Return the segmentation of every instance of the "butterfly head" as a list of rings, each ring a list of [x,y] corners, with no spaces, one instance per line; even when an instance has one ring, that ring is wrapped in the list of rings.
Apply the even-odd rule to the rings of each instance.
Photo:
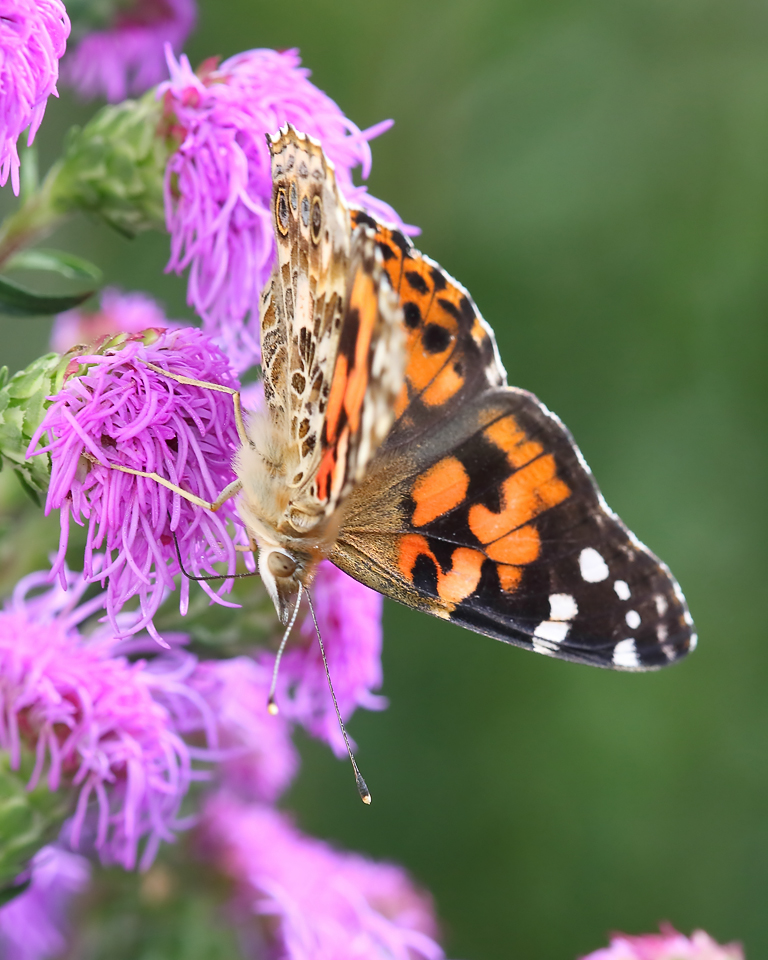
[[[309,573],[308,564],[300,558],[284,549],[270,545],[264,545],[260,547],[258,560],[259,572],[275,606],[280,622],[285,625],[289,621],[298,597],[299,583],[305,584]]]

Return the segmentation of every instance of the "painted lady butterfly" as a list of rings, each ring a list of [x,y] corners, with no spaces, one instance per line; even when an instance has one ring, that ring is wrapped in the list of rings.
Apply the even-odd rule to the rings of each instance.
[[[694,648],[697,639],[683,595],[666,566],[647,550],[607,507],[578,448],[562,423],[528,392],[508,386],[493,335],[466,291],[434,262],[417,252],[402,233],[346,206],[337,189],[333,167],[316,142],[287,126],[268,140],[272,157],[273,212],[279,262],[262,297],[262,350],[267,412],[251,425],[235,466],[242,488],[238,509],[259,548],[259,567],[283,623],[287,623],[319,560],[326,557],[359,581],[407,605],[499,639],[555,657],[624,670],[649,670],[675,661]]]

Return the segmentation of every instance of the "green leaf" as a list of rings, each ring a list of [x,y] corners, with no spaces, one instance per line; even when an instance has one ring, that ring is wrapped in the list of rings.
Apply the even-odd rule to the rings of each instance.
[[[12,316],[45,316],[65,311],[79,305],[91,296],[96,291],[90,290],[76,294],[64,295],[44,295],[34,293],[4,277],[0,277],[0,313]]]
[[[11,258],[6,265],[7,270],[20,269],[55,272],[68,279],[85,279],[100,282],[102,275],[101,270],[94,264],[73,254],[61,251],[37,248],[21,251]]]

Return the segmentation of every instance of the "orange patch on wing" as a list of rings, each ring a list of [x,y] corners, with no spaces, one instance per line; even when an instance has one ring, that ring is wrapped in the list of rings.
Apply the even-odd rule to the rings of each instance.
[[[416,392],[420,392],[426,388],[439,372],[445,361],[444,355],[427,354],[420,347],[421,340],[417,338],[410,353],[406,367],[405,378]]]
[[[481,552],[470,548],[460,547],[454,550],[451,559],[452,563],[449,571],[443,572],[425,537],[417,534],[408,534],[401,537],[399,545],[399,569],[408,582],[413,583],[413,570],[419,556],[426,555],[434,564],[437,575],[437,594],[447,604],[457,604],[472,594],[479,583],[484,556]]]
[[[447,364],[428,388],[424,392],[422,396],[423,401],[429,406],[440,406],[452,398],[461,388],[464,384],[465,378],[456,373],[452,364]]]
[[[528,522],[541,513],[566,499],[570,494],[570,488],[556,476],[555,456],[547,454],[531,462],[511,475],[501,486],[502,508],[498,514],[477,503],[469,510],[469,524],[472,531],[482,544],[489,544]]]
[[[411,494],[416,504],[411,521],[416,526],[423,526],[459,505],[464,500],[469,484],[469,476],[460,461],[454,457],[445,457],[416,479]]]
[[[352,433],[356,433],[359,427],[360,415],[369,381],[368,358],[372,336],[378,313],[378,299],[372,277],[358,271],[355,277],[349,299],[349,310],[358,310],[359,326],[353,365],[348,377],[344,398],[344,406]]]
[[[519,567],[503,564],[498,564],[496,568],[502,590],[508,593],[513,593],[517,588],[522,577],[522,571]]]
[[[518,469],[537,457],[543,452],[543,447],[535,441],[528,441],[525,433],[519,426],[513,417],[509,415],[504,417],[487,427],[484,432],[485,436],[499,448],[506,453],[510,465]]]
[[[346,356],[338,356],[334,369],[330,392],[328,397],[325,427],[326,438],[329,443],[333,443],[336,439],[341,411],[342,409],[348,376],[348,362]]]
[[[533,562],[538,558],[540,551],[540,540],[538,532],[534,526],[527,524],[490,544],[486,550],[487,555],[495,561],[505,564],[523,565]]]

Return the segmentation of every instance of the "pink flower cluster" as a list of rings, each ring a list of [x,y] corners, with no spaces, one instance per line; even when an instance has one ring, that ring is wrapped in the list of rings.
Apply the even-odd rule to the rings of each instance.
[[[128,600],[138,594],[141,613],[131,631],[148,630],[157,638],[151,620],[168,590],[174,589],[174,576],[180,572],[174,536],[187,569],[195,575],[220,573],[213,565],[221,561],[232,574],[238,561],[233,539],[236,516],[231,500],[216,514],[198,507],[156,481],[114,469],[112,464],[159,474],[168,481],[210,502],[235,477],[230,464],[238,443],[231,395],[177,382],[149,368],[147,362],[188,378],[215,382],[231,388],[239,386],[224,355],[198,329],[149,329],[142,334],[122,335],[101,345],[100,352],[72,359],[69,379],[51,404],[30,446],[30,453],[50,452],[53,466],[45,510],[61,509],[61,546],[53,571],[61,572],[67,544],[70,517],[88,526],[84,573],[88,581],[107,583],[107,612],[116,631],[120,612]],[[224,580],[217,594],[206,582],[201,585],[213,599],[223,603],[220,594],[231,589],[232,580]],[[181,587],[182,608],[188,600],[189,581],[184,577]],[[94,565],[95,552],[106,550],[107,562]],[[45,432],[50,440],[42,449],[34,449]]]
[[[256,914],[275,919],[278,955],[293,960],[357,960],[374,957],[387,957],[393,960],[442,960],[445,954],[434,939],[437,933],[430,895],[415,888],[405,872],[394,865],[375,863],[357,855],[339,852],[323,842],[301,835],[284,815],[268,807],[246,805],[221,793],[212,797],[205,807],[204,834],[208,855],[237,883],[243,906]]]
[[[62,80],[86,99],[102,96],[112,103],[123,101],[127,96],[138,96],[166,77],[164,48],[167,42],[178,55],[195,24],[197,13],[195,0],[135,0],[130,6],[118,8],[114,22],[108,30],[89,32],[66,57],[62,64]]]
[[[363,206],[384,219],[401,224],[394,210],[352,183],[352,169],[360,165],[364,179],[371,169],[370,141],[392,125],[388,120],[362,131],[345,116],[337,104],[309,81],[309,71],[301,67],[297,50],[256,49],[238,55],[198,76],[183,55],[179,62],[169,55],[170,81],[159,86],[171,131],[179,138],[180,146],[167,165],[165,180],[166,218],[171,237],[171,257],[167,269],[180,272],[189,267],[188,300],[204,320],[206,331],[224,346],[238,373],[259,361],[259,296],[273,266],[275,252],[271,213],[271,171],[266,137],[288,121],[302,131],[319,139],[336,168],[337,181],[348,202]]]
[[[176,670],[166,674],[112,655],[113,641],[108,637],[86,641],[73,624],[98,609],[101,598],[73,610],[72,602],[85,590],[85,582],[65,573],[66,585],[72,587],[72,597],[57,587],[27,603],[27,592],[41,585],[42,575],[32,575],[19,582],[12,600],[0,614],[0,747],[8,752],[12,770],[19,768],[22,748],[34,751],[35,761],[29,788],[44,778],[52,792],[69,787],[77,792],[77,804],[70,831],[71,843],[77,848],[84,827],[91,827],[89,804],[96,803],[95,846],[106,860],[114,860],[129,870],[136,865],[140,840],[147,837],[142,862],[150,863],[161,840],[170,840],[179,804],[191,780],[190,750],[173,727],[168,709],[158,702],[154,693],[161,688],[179,698],[184,692],[184,677]],[[190,673],[195,661],[190,658],[185,672]]]
[[[67,946],[67,910],[73,897],[87,886],[90,874],[90,865],[87,859],[56,846],[45,846],[35,855],[30,866],[30,885],[27,890],[0,910],[0,954],[7,960],[38,960],[63,954]]]
[[[660,933],[635,936],[617,934],[612,937],[609,946],[591,953],[581,960],[743,960],[743,953],[740,945],[734,944],[722,946],[718,944],[705,932],[701,930],[694,931],[689,939],[669,926],[663,926]]]
[[[14,194],[18,195],[20,187],[17,141],[21,133],[29,127],[28,144],[32,143],[42,120],[49,95],[57,95],[56,85],[59,71],[59,60],[64,53],[70,30],[70,22],[62,0],[0,0],[0,186],[5,185],[10,174]]]

